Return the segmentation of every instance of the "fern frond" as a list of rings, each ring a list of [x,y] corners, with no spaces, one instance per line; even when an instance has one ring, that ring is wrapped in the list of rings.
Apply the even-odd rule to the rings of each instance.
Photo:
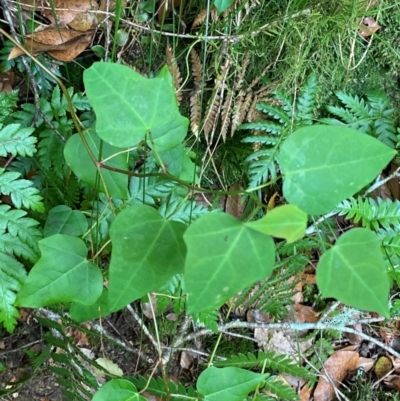
[[[355,223],[361,222],[362,226],[377,231],[381,227],[385,229],[389,229],[393,228],[400,229],[400,201],[398,200],[393,201],[389,198],[385,200],[378,198],[376,200],[372,198],[364,199],[358,197],[357,199],[351,198],[342,202],[336,207],[334,211],[347,219],[353,219]]]
[[[221,124],[220,135],[225,143],[226,139],[227,132],[231,122],[231,109],[233,102],[233,92],[232,90],[228,90],[225,100],[222,106],[221,117]]]
[[[281,107],[286,113],[289,119],[289,121],[291,121],[293,112],[293,98],[290,96],[288,96],[279,88],[273,92],[274,98],[279,103]]]
[[[287,115],[287,111],[284,109],[266,102],[261,102],[257,104],[256,108],[266,114],[273,118],[285,126],[290,125],[291,121],[291,110],[289,115],[288,113]]]
[[[33,250],[29,245],[23,242],[17,237],[12,236],[8,233],[3,233],[0,238],[0,251],[10,255],[14,254],[14,255],[22,258],[33,263],[34,263],[38,260],[40,255]]]
[[[216,310],[209,312],[193,313],[192,316],[194,322],[199,325],[205,327],[209,329],[214,333],[217,334],[218,332],[218,326],[219,314],[218,310]]]
[[[353,96],[345,93],[341,91],[337,91],[336,95],[339,99],[346,107],[352,114],[360,119],[368,119],[370,118],[368,105],[366,104],[365,100],[357,96]]]
[[[42,232],[36,227],[40,224],[35,220],[25,216],[28,214],[22,210],[13,209],[8,205],[0,204],[0,228],[3,232],[7,230],[8,233],[14,237],[18,237],[21,241],[29,246],[39,255],[38,242],[42,237]]]
[[[192,23],[192,29],[199,27],[205,20],[207,16],[207,9],[203,9],[197,14]]]
[[[27,275],[27,274],[22,264],[10,256],[0,251],[0,321],[8,332],[12,333],[17,323],[16,319],[20,317],[18,311],[14,306],[15,299]]]
[[[37,141],[35,137],[31,136],[34,130],[33,128],[21,128],[19,124],[10,124],[0,129],[0,156],[5,157],[8,153],[14,156],[18,155],[23,156],[32,156],[36,151],[35,145],[36,141]]]
[[[296,121],[301,121],[305,125],[311,125],[313,122],[313,113],[315,109],[317,96],[318,85],[317,76],[313,72],[307,80],[303,88],[301,94],[298,98],[296,104]]]
[[[395,110],[390,107],[390,101],[386,94],[380,91],[370,91],[366,93],[366,100],[360,97],[338,92],[337,91],[336,95],[346,107],[338,107],[328,106],[327,110],[332,114],[339,118],[348,126],[374,136],[387,145],[394,148],[398,141],[396,134],[396,129],[393,116]],[[322,122],[333,124],[343,124],[340,120],[328,118],[329,119],[322,119]]]
[[[64,157],[63,153],[64,149],[64,143],[61,139],[53,130],[49,129],[45,129],[39,134],[40,140],[38,147],[38,152],[37,156],[42,169],[52,169],[59,177],[63,177]],[[57,122],[52,122],[58,130],[61,126],[64,129],[71,124],[65,118],[60,120],[60,124]]]
[[[279,135],[282,134],[283,130],[283,126],[272,121],[267,120],[263,120],[261,121],[251,122],[242,124],[239,128],[240,130],[245,129],[253,129],[255,130],[268,132]],[[249,139],[252,137],[247,137],[243,139],[243,142],[253,142]],[[261,136],[257,135],[257,139]],[[260,142],[259,140],[257,141],[253,141],[256,142]]]
[[[294,400],[298,399],[298,396],[296,392],[291,387],[280,380],[275,376],[271,376],[263,382],[264,384],[264,388],[268,391],[272,393],[281,399],[286,400]]]
[[[176,59],[173,54],[171,46],[170,47],[169,42],[166,47],[166,62],[171,75],[173,78],[174,85],[176,92],[176,97],[178,105],[180,104],[182,97],[182,92],[178,91],[182,82],[182,78],[180,72]]]
[[[6,169],[0,168],[0,193],[11,196],[11,199],[16,208],[24,207],[39,212],[44,212],[44,206],[42,201],[42,197],[38,195],[39,191],[33,187],[32,182],[24,179],[20,179],[20,174],[16,172],[5,172]]]
[[[195,87],[200,87],[202,83],[203,73],[203,67],[200,58],[198,54],[194,48],[192,48],[190,52],[191,63],[192,69],[192,74],[194,78],[194,83]]]
[[[207,110],[206,115],[204,119],[203,130],[208,143],[209,137],[211,132],[212,134],[213,127],[219,117],[219,107],[221,99],[219,91],[217,88],[209,100],[207,104]]]
[[[161,204],[158,211],[162,216],[169,220],[178,221],[187,224],[189,224],[205,213],[209,213],[207,208],[201,205],[189,200],[184,200],[180,198],[171,199],[167,199],[163,202]]]
[[[275,371],[292,375],[297,377],[310,378],[310,373],[305,368],[301,367],[293,360],[284,355],[277,355],[274,350],[266,353],[262,351],[258,351],[257,355],[250,352],[246,355],[241,353],[230,357],[223,361],[215,361],[214,365],[218,367],[226,367],[230,366],[235,367],[248,369],[265,367],[266,368]]]

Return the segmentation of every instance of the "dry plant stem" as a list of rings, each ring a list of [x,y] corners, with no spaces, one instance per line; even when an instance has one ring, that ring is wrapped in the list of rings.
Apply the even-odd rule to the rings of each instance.
[[[132,307],[133,306],[129,305],[126,308],[143,331],[144,333],[149,339],[157,351],[159,347],[157,342],[152,335],[149,330],[140,317]]]
[[[378,340],[355,329],[345,326],[340,326],[331,324],[319,323],[258,323],[235,321],[220,325],[217,327],[219,332],[227,331],[234,328],[242,328],[253,329],[260,328],[272,330],[292,330],[296,331],[309,330],[334,330],[342,332],[350,333],[359,335],[360,337],[377,345],[396,357],[400,359],[400,353]],[[199,337],[214,333],[209,329],[202,329],[188,335],[185,337],[179,337],[174,344],[174,348],[180,347],[184,343]],[[354,325],[360,322],[358,319],[347,323],[349,325]]]
[[[97,323],[91,322],[90,324],[92,329],[105,338],[115,343],[127,351],[132,353],[136,355],[145,362],[149,364],[153,364],[154,360],[138,350],[133,348],[124,342],[117,338],[116,338],[105,330],[102,326]],[[63,318],[59,314],[44,308],[38,308],[35,312],[36,315],[55,321]],[[68,314],[63,315],[69,319],[71,318]]]
[[[36,344],[44,342],[43,341],[43,339],[41,339],[23,345],[17,348],[16,348],[9,350],[1,351],[0,354],[1,355],[18,352],[19,351],[26,348],[30,347]]]

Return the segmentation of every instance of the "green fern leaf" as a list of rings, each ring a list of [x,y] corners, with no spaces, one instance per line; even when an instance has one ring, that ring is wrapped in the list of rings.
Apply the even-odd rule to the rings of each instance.
[[[280,104],[281,109],[286,113],[288,117],[288,121],[290,122],[292,121],[293,111],[293,99],[291,96],[287,96],[282,90],[278,88],[274,93],[274,97]]]
[[[204,326],[209,329],[214,333],[216,334],[219,332],[218,328],[219,312],[216,310],[210,312],[206,312],[196,313],[192,315],[193,319],[193,321],[197,324],[203,325]]]
[[[301,94],[297,100],[296,105],[296,121],[301,121],[303,125],[312,125],[314,117],[313,113],[315,109],[317,96],[318,85],[317,76],[313,72],[307,80],[303,88]]]
[[[10,235],[14,237],[18,237],[21,241],[29,246],[37,254],[39,254],[38,242],[42,237],[42,233],[37,227],[39,223],[32,218],[26,217],[27,213],[22,210],[11,209],[9,205],[0,205],[0,231],[4,232],[7,230]]]
[[[398,200],[393,201],[389,198],[385,200],[378,198],[375,201],[373,198],[363,199],[360,196],[358,199],[350,198],[342,202],[335,208],[335,212],[346,217],[346,219],[353,219],[355,223],[361,222],[362,226],[377,231],[381,228],[388,230],[392,228],[400,229],[400,201]]]
[[[291,121],[290,117],[291,115],[291,108],[289,112],[289,113],[283,108],[264,102],[261,102],[256,105],[256,109],[261,111],[266,114],[278,121],[282,126],[282,124],[285,126],[290,125]]]
[[[272,376],[263,382],[264,384],[264,388],[278,397],[285,400],[298,400],[298,396],[296,392],[289,386],[285,384],[275,376]]]
[[[17,323],[16,319],[20,317],[18,310],[13,306],[18,292],[20,289],[27,275],[23,265],[10,256],[0,251],[0,323],[4,323],[4,326],[9,333],[12,333]]]
[[[162,202],[158,210],[158,211],[162,216],[169,220],[177,221],[183,223],[188,224],[192,222],[202,215],[209,213],[208,209],[201,205],[189,200],[184,200],[181,198],[177,198],[170,197],[172,198]]]
[[[39,134],[40,140],[37,154],[41,169],[47,170],[51,168],[59,177],[63,177],[64,160],[63,150],[64,152],[64,143],[58,135],[52,129],[45,129]],[[60,122],[53,122],[55,128],[62,132],[68,132],[71,127],[71,121],[67,121],[65,118],[60,120]]]
[[[35,137],[31,136],[34,130],[33,128],[20,128],[20,124],[10,124],[1,129],[0,134],[0,156],[5,157],[8,153],[14,156],[18,155],[23,156],[32,156],[36,151],[35,145],[36,141]]]
[[[274,122],[266,120],[262,120],[264,121],[259,121],[255,122],[245,123],[239,126],[238,129],[242,130],[243,129],[253,129],[259,131],[263,131],[268,132],[279,135],[282,132],[283,128],[282,126]]]
[[[5,172],[6,169],[0,168],[0,193],[11,196],[12,201],[16,208],[24,207],[39,212],[44,212],[44,206],[42,201],[42,197],[38,195],[39,191],[33,187],[32,182],[20,178],[20,174],[15,172]]]
[[[269,145],[273,146],[277,144],[278,140],[276,137],[265,135],[255,135],[257,136],[247,137],[242,140],[243,143],[256,143],[262,145]],[[248,160],[256,159],[262,155],[257,152],[256,152],[251,155],[251,159],[249,158]]]
[[[0,238],[0,252],[4,252],[8,254],[13,254],[19,257],[21,257],[30,262],[35,263],[39,259],[39,255],[27,244],[23,242],[17,237],[12,236],[8,233],[3,233]]]
[[[337,91],[336,95],[339,99],[346,107],[352,114],[360,119],[364,119],[368,120],[370,117],[369,108],[364,99],[357,96],[352,96],[341,91]]]

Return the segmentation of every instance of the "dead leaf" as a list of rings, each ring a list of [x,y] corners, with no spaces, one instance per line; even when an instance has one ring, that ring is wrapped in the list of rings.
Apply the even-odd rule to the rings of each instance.
[[[24,46],[28,53],[35,55],[45,52],[49,52],[53,50],[64,51],[72,50],[75,46],[75,41],[88,35],[88,33],[79,32],[66,29],[56,29],[52,27],[26,36],[26,42]],[[18,57],[25,52],[16,46],[11,50],[8,60]],[[90,42],[90,41],[85,45],[85,49]],[[77,53],[80,54],[84,49]]]
[[[358,352],[356,350],[358,346],[351,346],[344,349],[336,351],[333,355],[331,355],[325,363],[321,372],[322,374],[314,392],[314,401],[330,401],[336,399],[335,391],[330,382],[326,379],[326,375],[328,375],[335,386],[339,386],[346,376],[348,371],[355,370],[359,356]]]
[[[359,34],[364,37],[368,37],[379,30],[382,26],[378,25],[375,19],[371,17],[365,17],[362,22],[359,29]]]
[[[100,358],[96,359],[96,361],[97,365],[98,364],[111,374],[119,377],[123,376],[123,372],[121,368],[116,364],[107,358]],[[93,368],[96,375],[103,376],[104,372],[97,369],[97,368]]]
[[[73,338],[73,342],[77,347],[89,346],[89,339],[88,334],[76,328],[67,327],[66,330],[66,335],[67,337],[71,337]],[[87,323],[82,323],[81,326],[88,330],[90,329],[90,325]]]
[[[367,358],[363,357],[360,356],[357,362],[356,369],[362,368],[365,372],[369,372],[372,368],[374,364],[375,361],[371,358]]]
[[[299,396],[299,401],[309,401],[311,397],[311,391],[307,383],[306,383],[301,390]]]
[[[67,43],[64,50],[59,49],[48,51],[49,55],[56,59],[61,61],[68,62],[73,60],[87,48],[91,42],[94,34],[94,30],[85,32],[83,36],[79,37],[75,40]]]
[[[73,29],[84,32],[94,28],[97,26],[98,22],[96,15],[94,13],[84,12],[83,13],[77,14],[75,18],[70,22],[69,26]]]
[[[0,92],[4,93],[8,93],[12,91],[15,79],[15,75],[13,71],[9,70],[11,71],[1,72],[0,70]]]
[[[293,307],[295,314],[295,321],[299,323],[313,323],[318,321],[319,320],[319,316],[317,316],[317,312],[311,307],[300,304],[295,304],[291,307]]]
[[[182,351],[181,353],[180,360],[180,364],[181,368],[190,370],[193,365],[195,354],[191,352],[186,351]]]
[[[97,2],[93,0],[52,0],[53,7],[48,7],[41,13],[51,21],[53,25],[57,24],[63,26],[69,25],[79,14],[89,11],[97,11],[99,7]],[[93,18],[97,18],[94,12],[93,12]]]

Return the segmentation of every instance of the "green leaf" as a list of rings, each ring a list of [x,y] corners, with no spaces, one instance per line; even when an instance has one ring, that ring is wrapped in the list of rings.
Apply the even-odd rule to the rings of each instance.
[[[122,65],[107,63],[95,63],[84,72],[84,82],[88,97],[97,117],[97,133],[105,141],[113,146],[124,147],[136,146],[150,133],[151,137],[147,138],[148,144],[151,148],[155,147],[160,152],[169,150],[180,144],[186,135],[188,126],[188,120],[179,114],[172,78],[166,66],[162,68],[157,77],[152,79],[147,79],[131,69]]]
[[[88,223],[86,218],[82,212],[78,210],[73,210],[69,207],[65,205],[60,205],[50,209],[48,217],[44,229],[44,236],[47,237],[57,234],[66,234],[70,235],[77,236],[83,235],[86,231],[88,227]]]
[[[92,319],[99,318],[107,316],[112,313],[108,303],[109,299],[108,294],[108,289],[103,287],[103,291],[99,298],[91,305],[84,305],[77,302],[73,302],[70,307],[70,314],[73,319],[79,323],[87,321]]]
[[[78,177],[90,185],[96,188],[97,169],[89,155],[79,135],[75,134],[69,138],[64,150],[64,155],[67,163]],[[109,166],[124,170],[128,169],[128,155],[123,153],[117,154],[121,150],[106,143],[101,143],[100,139],[93,128],[84,133],[86,139],[95,157],[98,158],[101,151],[101,160],[108,159],[106,163]],[[101,176],[98,185],[99,191],[114,197],[122,199],[127,199],[128,175],[104,169],[101,169]]]
[[[36,152],[35,143],[37,142],[37,138],[31,135],[35,129],[31,128],[20,128],[20,124],[11,124],[6,126],[0,130],[0,156],[4,157],[10,154],[13,156],[19,155],[22,156],[32,156]]]
[[[272,236],[286,239],[288,243],[296,241],[303,237],[307,226],[307,214],[294,205],[287,204],[275,208],[267,213],[264,217],[257,221],[245,223],[246,226],[263,233]]]
[[[17,305],[35,308],[45,306],[56,303],[69,302],[78,302],[84,304],[92,304],[98,299],[102,291],[103,285],[102,273],[98,267],[86,259],[87,251],[85,244],[81,239],[71,236],[58,234],[44,239],[39,242],[39,247],[41,251],[41,257],[31,270],[20,291],[17,298]]]
[[[233,367],[220,368],[210,367],[203,371],[197,380],[197,390],[205,397],[203,401],[243,401],[250,392],[255,390],[260,383],[265,380],[268,375],[256,373],[242,369]]]
[[[275,256],[275,250],[272,238],[247,227],[230,215],[222,214],[210,214],[202,216],[189,227],[184,236],[188,251],[186,260],[184,281],[188,295],[188,313],[209,311],[217,308],[234,295],[256,281],[267,278],[274,268]]]
[[[214,3],[215,6],[219,14],[220,14],[230,7],[234,2],[234,0],[215,0]]]
[[[288,202],[296,205],[307,213],[313,215],[323,214],[330,211],[341,201],[351,196],[373,180],[394,156],[396,152],[372,137],[350,128],[335,126],[314,125],[297,130],[286,139],[282,146],[279,158],[284,178],[283,193]]]
[[[34,187],[32,182],[24,179],[20,179],[20,173],[5,170],[4,168],[0,168],[0,193],[3,195],[10,195],[12,201],[16,208],[20,209],[20,208],[24,207],[41,213],[44,212],[44,206],[42,201],[42,197],[38,195],[39,191]]]
[[[113,379],[101,387],[101,389],[96,393],[92,399],[92,401],[146,401],[146,399],[139,394],[134,384],[127,380],[123,379]]]
[[[110,233],[113,249],[110,266],[109,285],[109,303],[111,310],[115,311],[120,309],[129,303],[141,297],[151,291],[155,291],[169,280],[174,275],[183,272],[186,249],[183,239],[183,234],[186,228],[184,224],[166,220],[154,209],[145,205],[133,205],[120,212],[111,226]]]
[[[26,278],[26,273],[23,265],[13,258],[0,251],[0,323],[3,323],[7,331],[11,333],[18,322],[16,319],[20,317],[18,310],[15,308],[14,304],[17,294]]]
[[[324,253],[320,260],[317,270],[317,283],[323,297],[333,297],[352,307],[378,312],[389,318],[388,301],[390,283],[381,249],[381,242],[378,236],[372,231],[362,228],[355,228],[342,235],[331,249]]]

